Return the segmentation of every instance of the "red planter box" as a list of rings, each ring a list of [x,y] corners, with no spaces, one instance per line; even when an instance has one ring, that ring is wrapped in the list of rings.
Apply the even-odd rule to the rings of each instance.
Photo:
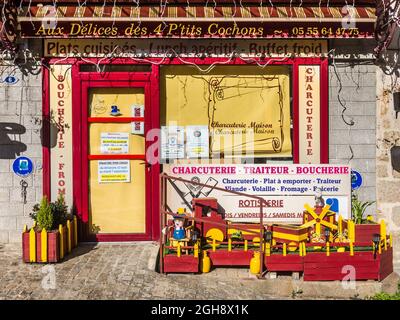
[[[372,246],[373,235],[376,234],[380,234],[380,225],[378,224],[355,224],[355,242],[360,243],[370,243]]]
[[[199,273],[199,259],[191,255],[181,255],[179,258],[177,255],[169,254],[164,256],[163,263],[163,273]]]
[[[35,232],[36,240],[36,248],[35,252],[36,256],[36,262],[43,263],[54,263],[60,261],[60,240],[58,231],[52,231],[47,233],[47,261],[42,261],[42,253],[41,232]],[[29,232],[24,232],[22,235],[23,257],[23,261],[28,263],[32,261],[30,261],[30,245],[29,236],[30,236]]]
[[[375,260],[373,252],[354,252],[354,256],[350,256],[349,253],[338,253],[332,252],[329,257],[324,253],[309,253],[304,258],[304,281],[328,281],[348,279],[352,270],[355,278],[354,280],[376,280],[381,281],[393,272],[393,266],[392,259],[393,257],[392,248],[388,248],[387,251],[383,250],[381,254],[377,254]],[[351,270],[352,266],[355,269]]]
[[[214,253],[211,249],[207,251],[210,258],[213,266],[243,266],[250,267],[250,261],[253,256],[253,250],[246,251],[242,250],[236,250],[238,251],[233,250],[231,251],[218,249]]]

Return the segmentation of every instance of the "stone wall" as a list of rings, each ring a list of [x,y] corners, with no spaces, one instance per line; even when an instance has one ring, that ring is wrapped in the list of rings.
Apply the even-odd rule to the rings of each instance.
[[[390,152],[391,147],[395,145],[400,146],[400,117],[396,120],[393,104],[393,92],[400,91],[400,82],[395,75],[389,76],[384,74],[381,69],[377,69],[377,76],[377,149],[377,192],[379,217],[385,219],[388,224],[388,232],[393,233],[394,249],[394,266],[396,271],[400,273],[400,191],[400,172],[393,170],[391,161]]]
[[[42,195],[42,148],[40,135],[42,107],[42,76],[39,69],[24,65],[20,68],[6,61],[0,64],[0,75],[2,81],[8,74],[16,77],[18,82],[8,85],[4,82],[0,81],[0,243],[15,242],[21,241],[21,232],[25,224],[31,225],[32,221],[29,216],[33,205],[41,199]],[[26,203],[22,202],[20,181],[23,180],[12,172],[12,163],[17,156],[26,156],[32,158],[34,165],[34,173],[30,176],[23,179],[28,183]]]
[[[335,49],[332,53],[335,59],[330,59],[329,76],[329,161],[333,164],[349,164],[354,169],[361,173],[363,180],[362,187],[356,192],[361,200],[376,200],[376,68],[374,64],[373,49],[375,45],[374,41],[350,40],[333,40],[330,44],[330,49]],[[376,216],[376,204],[368,208],[367,213]]]

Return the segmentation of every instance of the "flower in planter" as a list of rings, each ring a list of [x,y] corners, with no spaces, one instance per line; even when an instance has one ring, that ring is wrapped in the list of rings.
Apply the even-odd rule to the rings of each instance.
[[[352,205],[352,215],[353,219],[356,224],[362,224],[366,222],[367,221],[363,218],[365,212],[368,207],[375,203],[375,201],[361,201],[358,199],[358,195],[355,193],[353,193],[352,198],[351,207]]]
[[[49,202],[46,196],[43,197],[40,204],[34,204],[33,211],[29,216],[36,222],[38,229],[52,230],[56,230],[60,224],[64,225],[69,218],[68,209],[64,199],[63,195],[59,195],[55,202]]]

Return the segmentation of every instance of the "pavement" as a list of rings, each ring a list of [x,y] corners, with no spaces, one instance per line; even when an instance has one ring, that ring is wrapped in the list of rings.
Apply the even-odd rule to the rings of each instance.
[[[81,244],[60,264],[26,264],[22,262],[20,246],[15,244],[0,245],[0,300],[33,299],[60,299],[65,300],[74,299],[83,300],[90,299],[208,299],[258,300],[289,299],[357,298],[378,292],[382,289],[382,284],[375,282],[365,282],[357,286],[355,290],[342,290],[339,282],[307,283],[300,280],[293,280],[291,276],[280,276],[275,279],[260,280],[249,274],[249,270],[241,268],[226,268],[216,269],[207,274],[175,274],[165,275],[155,272],[155,266],[158,250],[158,244],[151,242],[136,242],[134,243],[121,243]],[[395,283],[396,279],[390,279],[390,283]]]

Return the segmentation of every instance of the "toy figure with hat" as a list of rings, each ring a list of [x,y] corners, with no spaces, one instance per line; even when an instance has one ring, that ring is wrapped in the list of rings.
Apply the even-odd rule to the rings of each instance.
[[[173,238],[173,239],[177,240],[181,240],[185,238],[186,236],[186,234],[184,226],[186,217],[184,208],[178,208],[178,210],[177,214],[173,215],[174,222],[173,220],[174,225]]]

